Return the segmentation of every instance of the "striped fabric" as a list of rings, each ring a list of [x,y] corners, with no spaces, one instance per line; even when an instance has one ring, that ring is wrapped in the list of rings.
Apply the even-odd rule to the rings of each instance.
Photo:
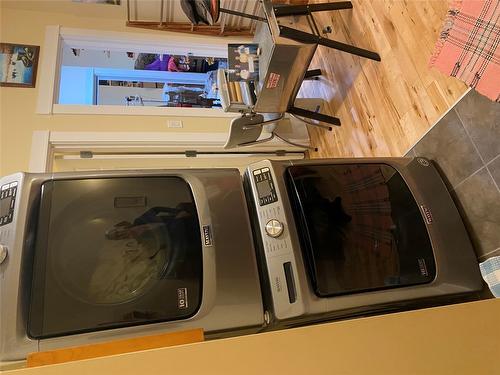
[[[500,53],[497,48],[500,41],[500,0],[462,0],[453,2],[450,8],[441,34],[430,62],[430,66],[434,66],[443,73],[460,79],[479,92],[494,101],[500,102]]]

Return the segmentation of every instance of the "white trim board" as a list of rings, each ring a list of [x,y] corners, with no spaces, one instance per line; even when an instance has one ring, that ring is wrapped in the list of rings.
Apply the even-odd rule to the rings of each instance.
[[[61,27],[57,25],[46,26],[44,47],[42,51],[40,67],[41,72],[39,82],[38,97],[36,109],[36,114],[69,114],[134,115],[170,116],[181,117],[234,117],[234,114],[226,113],[221,109],[201,108],[145,107],[141,109],[123,110],[124,106],[98,106],[98,111],[91,105],[65,105],[55,104],[58,90],[58,73],[62,51],[62,46],[66,44],[76,48],[99,49],[110,49],[120,51],[141,51],[155,53],[165,53],[166,48],[171,54],[184,54],[191,52],[196,55],[207,55],[215,57],[227,57],[227,43],[231,42],[233,38],[204,37],[168,32],[159,33],[134,33]],[[240,38],[238,42],[244,42]]]
[[[53,109],[52,107],[55,100],[56,84],[57,77],[58,57],[60,49],[60,26],[46,26],[45,41],[44,46],[41,50],[41,58],[39,70],[40,72],[38,82],[38,94],[36,110],[36,114],[52,114]]]
[[[123,153],[130,152],[148,152],[152,153],[165,152],[184,152],[188,150],[211,152],[216,152],[222,155],[233,152],[243,152],[247,155],[253,155],[257,152],[264,152],[272,154],[279,150],[287,152],[303,153],[304,149],[288,145],[276,139],[257,145],[226,150],[223,147],[227,138],[227,133],[215,133],[133,132],[53,132],[46,130],[44,131],[34,131],[33,136],[29,167],[30,172],[50,172],[55,153],[86,151]]]
[[[80,105],[58,104],[53,104],[53,114],[68,114],[91,115],[124,115],[147,116],[160,116],[183,117],[206,117],[233,118],[239,115],[235,113],[224,112],[222,109],[198,108],[187,108],[165,107],[143,106],[130,106],[108,105]]]
[[[29,168],[28,170],[31,172],[44,172],[52,169],[53,153],[51,149],[50,138],[50,131],[34,131],[32,135],[32,141]]]
[[[233,38],[225,38],[201,36],[168,32],[165,31],[160,34],[152,32],[146,33],[122,32],[62,27],[60,27],[60,34],[65,43],[74,48],[103,49],[111,49],[115,51],[121,51],[125,52],[138,49],[142,52],[159,53],[164,53],[167,46],[169,53],[182,55],[187,53],[188,51],[199,56],[209,55],[215,57],[227,57],[227,45]],[[240,44],[242,39],[249,40],[250,38],[237,38]]]

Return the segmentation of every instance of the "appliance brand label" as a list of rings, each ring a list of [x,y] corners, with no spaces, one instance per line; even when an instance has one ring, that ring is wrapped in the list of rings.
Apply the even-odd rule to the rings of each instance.
[[[421,258],[419,258],[418,261],[420,272],[422,276],[428,276],[428,271],[426,266],[425,259]]]
[[[420,207],[424,216],[425,222],[428,224],[432,224],[433,220],[433,217],[431,211],[426,206],[422,205]]]
[[[180,309],[184,309],[188,308],[187,292],[187,288],[179,288],[177,289],[178,307]]]
[[[428,167],[430,165],[429,161],[423,158],[418,158],[417,161],[423,166]]]
[[[204,245],[207,246],[212,246],[213,244],[212,234],[210,225],[205,225],[202,227],[203,231]]]
[[[276,73],[270,73],[266,84],[266,88],[270,89],[275,88],[278,86],[280,78],[280,75]]]

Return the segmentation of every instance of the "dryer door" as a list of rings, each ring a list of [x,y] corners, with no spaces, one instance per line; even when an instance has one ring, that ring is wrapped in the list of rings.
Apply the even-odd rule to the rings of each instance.
[[[161,177],[146,177],[96,178],[50,181],[43,184],[35,253],[28,333],[32,338],[41,338],[156,322],[185,319],[194,315],[201,304],[202,286],[202,251],[200,225],[191,189],[182,178],[173,176]]]
[[[332,164],[322,165],[292,166],[287,169],[286,179],[290,197],[294,205],[294,212],[303,251],[313,288],[318,296],[323,297],[432,282],[435,276],[435,264],[431,244],[422,216],[410,191],[400,174],[391,166],[384,164]]]

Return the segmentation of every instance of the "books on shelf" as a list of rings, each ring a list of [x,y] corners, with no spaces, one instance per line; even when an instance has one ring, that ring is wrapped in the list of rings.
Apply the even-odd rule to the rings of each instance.
[[[228,70],[228,80],[233,82],[242,81],[259,81],[259,58],[260,50],[258,44],[228,44],[228,61],[229,65]]]

